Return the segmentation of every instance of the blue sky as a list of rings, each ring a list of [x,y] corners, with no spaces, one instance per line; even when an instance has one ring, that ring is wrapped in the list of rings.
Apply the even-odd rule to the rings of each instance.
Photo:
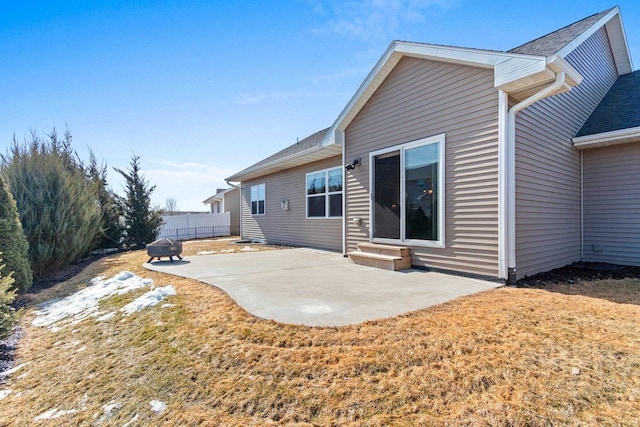
[[[547,1],[411,0],[328,1],[320,0],[265,1],[0,1],[0,152],[5,153],[15,135],[20,142],[34,130],[40,133],[68,126],[74,137],[74,148],[86,159],[88,146],[110,166],[126,167],[133,152],[141,156],[144,175],[157,187],[152,201],[162,207],[169,196],[177,199],[179,210],[205,210],[201,202],[225,184],[224,178],[332,123],[391,41],[395,39],[499,50],[506,50],[615,5],[611,1],[585,0],[578,2]],[[618,0],[635,68],[640,66],[640,1]],[[112,187],[121,193],[123,184],[115,172],[110,172]]]

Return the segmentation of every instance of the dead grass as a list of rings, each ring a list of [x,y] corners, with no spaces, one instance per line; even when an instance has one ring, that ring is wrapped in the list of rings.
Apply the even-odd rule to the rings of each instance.
[[[82,274],[59,287],[70,290],[95,275],[112,275],[124,269],[152,279],[159,285],[174,284],[178,294],[167,301],[177,305],[169,308],[152,307],[126,319],[98,323],[87,321],[56,333],[30,325],[34,309],[27,309],[22,322],[26,334],[17,353],[18,363],[30,362],[4,385],[13,392],[0,401],[0,425],[33,425],[36,416],[53,408],[79,411],[49,422],[53,425],[93,425],[103,413],[102,405],[117,403],[122,406],[100,424],[122,425],[138,416],[134,425],[460,425],[502,425],[525,426],[568,425],[638,425],[640,421],[640,316],[640,280],[610,281],[549,290],[501,288],[391,319],[338,328],[313,328],[283,325],[251,317],[216,287],[144,270],[145,252],[133,252],[106,258],[89,266]],[[159,416],[150,410],[149,400],[167,401],[167,410]],[[120,307],[138,294],[105,303]]]

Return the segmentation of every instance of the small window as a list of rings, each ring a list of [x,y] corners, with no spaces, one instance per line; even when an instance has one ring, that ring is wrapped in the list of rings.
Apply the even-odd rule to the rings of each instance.
[[[315,218],[342,217],[342,167],[330,169],[306,174],[307,218]]]
[[[265,184],[260,184],[258,185],[251,186],[251,215],[265,215]]]

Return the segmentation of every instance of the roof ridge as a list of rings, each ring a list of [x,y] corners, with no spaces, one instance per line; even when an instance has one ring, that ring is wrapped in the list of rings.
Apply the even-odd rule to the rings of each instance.
[[[542,40],[556,34],[566,30],[573,26],[577,26],[576,25],[600,15],[604,16],[611,11],[617,7],[613,5],[613,7],[597,13],[595,13],[584,18],[567,25],[536,38],[532,40],[526,42],[507,51],[507,52],[512,53],[526,46]],[[556,52],[560,51],[565,46],[571,42],[566,42],[561,48],[556,50]],[[585,32],[589,28],[585,28],[584,30],[580,31],[579,35]]]

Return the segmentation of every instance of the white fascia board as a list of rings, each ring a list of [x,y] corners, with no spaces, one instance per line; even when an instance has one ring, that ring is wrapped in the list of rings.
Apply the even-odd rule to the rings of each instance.
[[[630,53],[620,14],[620,9],[617,5],[613,9],[580,35],[569,43],[556,54],[564,58],[574,50],[602,27],[606,25],[607,32],[609,37],[619,75],[627,74],[633,70]]]
[[[342,111],[320,144],[322,146],[341,142],[336,140],[336,131],[345,131],[349,124],[403,57],[405,56],[441,62],[446,62],[491,69],[495,69],[496,65],[509,60],[519,60],[521,65],[526,64],[537,71],[545,66],[545,58],[538,56],[507,53],[508,52],[491,51],[408,42],[394,41],[389,46],[385,52],[367,76],[354,95]],[[502,75],[498,73],[496,80],[503,79]]]
[[[286,169],[290,167],[305,163],[304,161],[306,157],[310,157],[309,162],[321,160],[342,154],[340,144],[334,144],[326,146],[316,146],[282,158],[274,160],[268,163],[257,166],[231,176],[225,180],[227,181],[240,182],[266,175]]]
[[[583,78],[579,72],[567,61],[561,56],[557,54],[546,58],[547,67],[551,69],[555,73],[561,72],[565,72],[565,81],[569,86],[574,87],[578,85],[582,82]]]
[[[640,142],[640,127],[635,127],[626,129],[618,130],[579,137],[574,137],[572,140],[574,147],[578,149],[585,149],[636,142]]]

